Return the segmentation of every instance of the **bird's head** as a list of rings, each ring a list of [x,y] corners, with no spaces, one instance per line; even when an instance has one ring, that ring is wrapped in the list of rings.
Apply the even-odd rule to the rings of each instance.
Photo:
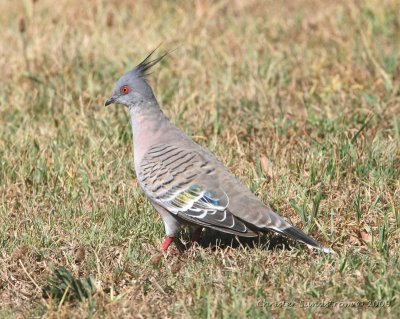
[[[105,106],[112,104],[121,104],[128,107],[132,107],[151,100],[154,99],[154,94],[146,79],[149,74],[149,70],[166,56],[168,52],[152,60],[151,57],[155,50],[153,50],[144,60],[129,72],[123,75],[117,82],[114,89],[113,94],[110,98],[105,101]]]

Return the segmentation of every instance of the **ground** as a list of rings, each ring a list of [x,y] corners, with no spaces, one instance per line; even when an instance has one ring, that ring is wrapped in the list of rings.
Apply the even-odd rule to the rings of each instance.
[[[337,1],[163,1],[76,1],[27,0],[0,2],[0,293],[0,318],[131,318],[174,318],[339,317],[386,318],[400,316],[399,250],[400,245],[400,2],[395,0]],[[132,165],[133,153],[128,112],[121,106],[104,107],[116,80],[140,61],[160,43],[159,52],[174,50],[154,71],[149,80],[165,113],[197,142],[208,148],[261,199],[298,227],[337,252],[337,257],[314,253],[298,244],[268,234],[253,243],[243,242],[212,232],[204,232],[200,244],[180,254],[159,255],[164,235],[163,223],[140,191]],[[177,243],[181,248],[189,236],[185,229]]]

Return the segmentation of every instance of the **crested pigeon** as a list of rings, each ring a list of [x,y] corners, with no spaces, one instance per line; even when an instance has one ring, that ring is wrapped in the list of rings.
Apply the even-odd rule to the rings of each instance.
[[[133,133],[134,165],[139,185],[164,222],[166,237],[161,250],[167,250],[183,224],[189,225],[193,229],[192,240],[197,240],[204,226],[223,232],[246,237],[255,237],[264,232],[271,231],[283,234],[312,248],[327,253],[335,253],[329,248],[325,247],[292,225],[259,200],[248,188],[241,184],[225,166],[210,152],[193,141],[184,133],[170,122],[161,109],[147,80],[149,70],[168,54],[166,53],[152,60],[153,50],[139,65],[121,77],[117,82],[111,97],[105,103],[105,107],[114,103],[124,105],[129,109]]]

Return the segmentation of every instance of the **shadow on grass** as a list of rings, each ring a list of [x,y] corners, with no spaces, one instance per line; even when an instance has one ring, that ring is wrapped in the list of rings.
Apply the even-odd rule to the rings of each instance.
[[[268,250],[291,250],[293,245],[295,245],[293,241],[282,236],[272,232],[255,237],[241,237],[221,232],[211,229],[205,228],[202,232],[198,245],[203,248],[211,248],[212,250],[230,247],[231,248],[236,249],[244,247],[252,249],[257,248]],[[190,235],[188,231],[182,233],[181,238],[188,243],[190,243]],[[183,250],[189,249],[190,245],[186,244],[186,246],[180,243]]]

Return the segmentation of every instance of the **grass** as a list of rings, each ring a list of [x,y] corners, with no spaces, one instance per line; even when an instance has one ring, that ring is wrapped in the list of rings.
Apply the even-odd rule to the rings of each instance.
[[[394,0],[334,1],[199,1],[59,1],[56,7],[51,0],[30,1],[0,2],[0,231],[0,317],[93,318],[166,317],[200,318],[311,317],[398,317],[400,313],[399,252],[400,244],[400,3]],[[151,82],[160,103],[169,117],[197,142],[209,148],[255,193],[296,225],[338,252],[338,258],[313,254],[292,243],[285,249],[277,237],[266,236],[254,245],[206,245],[220,238],[218,234],[207,231],[201,245],[180,256],[158,256],[164,233],[162,223],[138,187],[132,164],[131,130],[127,111],[121,107],[103,108],[104,102],[111,93],[115,81],[162,41],[162,49],[178,48],[152,75]],[[87,292],[84,288],[88,277],[93,285]],[[51,285],[58,294],[43,293]],[[189,238],[184,230],[182,240]]]

